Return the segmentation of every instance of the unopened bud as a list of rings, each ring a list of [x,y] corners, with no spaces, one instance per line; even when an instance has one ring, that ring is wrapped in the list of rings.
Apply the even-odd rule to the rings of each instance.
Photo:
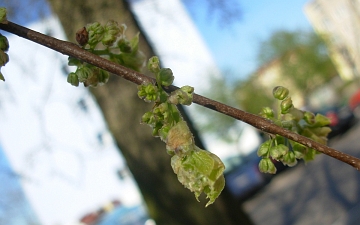
[[[0,23],[3,23],[7,21],[7,9],[4,7],[0,7]]]
[[[284,100],[288,95],[289,94],[289,90],[287,88],[280,86],[278,86],[274,88],[273,91],[273,95],[276,99],[280,100]]]
[[[1,34],[0,35],[0,50],[4,51],[8,51],[9,47],[9,43],[6,37]]]
[[[78,86],[79,84],[79,80],[77,75],[73,72],[72,72],[68,75],[67,80],[67,82],[74,86]]]
[[[158,57],[156,56],[152,56],[154,57],[151,57],[148,61],[147,67],[150,72],[154,73],[158,73],[160,70],[160,62]]]
[[[274,113],[272,109],[269,107],[263,107],[260,113],[259,112],[260,116],[261,116],[265,118],[270,119],[274,117]]]
[[[280,103],[281,113],[284,114],[288,113],[289,109],[290,109],[294,106],[293,105],[291,98],[289,98],[291,97],[287,98]]]
[[[76,32],[76,41],[80,44],[78,45],[83,46],[87,44],[89,39],[89,35],[85,27],[84,27],[80,29]]]

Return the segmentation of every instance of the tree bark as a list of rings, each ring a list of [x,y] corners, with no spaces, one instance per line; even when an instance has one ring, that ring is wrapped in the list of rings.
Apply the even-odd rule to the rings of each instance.
[[[150,127],[140,124],[140,119],[143,114],[151,109],[151,104],[147,104],[138,98],[136,86],[116,76],[111,76],[108,83],[101,87],[90,89],[102,110],[110,130],[113,135],[142,194],[147,206],[150,217],[154,219],[158,225],[164,224],[169,225],[197,224],[202,225],[236,224],[251,225],[251,221],[238,202],[234,200],[226,189],[212,206],[205,208],[206,199],[202,198],[201,203],[197,202],[193,194],[179,183],[170,165],[170,157],[166,152],[164,143],[152,136]],[[53,11],[57,14],[70,41],[75,42],[75,34],[77,30],[89,23],[97,21],[103,23],[110,19],[127,24],[128,28],[127,33],[128,37],[134,36],[139,29],[137,24],[128,8],[126,1],[102,0],[65,0],[61,1],[49,0]],[[141,34],[139,47],[149,59],[154,54],[145,37]],[[200,139],[196,138],[197,145],[201,147]]]

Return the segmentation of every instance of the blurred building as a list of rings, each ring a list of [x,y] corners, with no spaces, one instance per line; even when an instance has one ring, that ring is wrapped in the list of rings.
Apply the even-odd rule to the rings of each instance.
[[[360,43],[358,39],[360,35],[360,0],[311,0],[305,7],[305,13],[312,24],[316,32],[324,38],[328,46],[330,56],[336,66],[340,76],[344,80],[352,80],[360,77]]]
[[[253,75],[257,77],[257,83],[261,88],[271,94],[272,89],[277,86],[282,86],[286,87],[291,90],[291,97],[294,103],[297,107],[301,107],[305,104],[304,101],[305,101],[301,92],[296,86],[291,76],[284,76],[281,71],[282,67],[282,63],[278,57],[261,66]],[[291,55],[290,58],[295,58],[295,55]]]

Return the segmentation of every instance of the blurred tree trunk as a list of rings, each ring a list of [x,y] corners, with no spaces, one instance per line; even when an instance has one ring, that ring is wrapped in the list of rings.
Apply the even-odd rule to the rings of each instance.
[[[152,107],[138,98],[136,86],[116,76],[111,76],[108,84],[91,90],[102,110],[110,130],[127,162],[127,164],[137,183],[147,205],[150,216],[160,225],[206,224],[211,225],[230,224],[252,224],[249,218],[242,210],[240,205],[225,190],[215,204],[205,208],[205,199],[198,203],[193,194],[179,183],[170,165],[170,156],[166,153],[165,146],[158,138],[152,137],[150,128],[139,123],[141,116]],[[53,10],[59,17],[67,35],[71,41],[74,41],[76,31],[87,24],[97,21],[103,23],[110,19],[127,24],[128,28],[127,33],[128,37],[135,35],[139,28],[125,1],[103,0],[49,0]],[[140,36],[140,48],[148,58],[154,54],[145,37]]]

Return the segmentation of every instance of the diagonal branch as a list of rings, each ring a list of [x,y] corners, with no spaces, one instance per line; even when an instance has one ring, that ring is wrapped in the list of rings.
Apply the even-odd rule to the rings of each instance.
[[[0,29],[1,29],[42,45],[66,55],[74,57],[103,69],[108,71],[136,84],[141,84],[145,82],[155,82],[153,78],[147,76],[117,64],[93,54],[81,48],[75,44],[68,42],[59,40],[37,32],[8,21],[6,23],[0,24]],[[270,121],[259,116],[245,112],[194,93],[193,102],[195,103],[242,121],[251,125],[267,133],[277,134],[316,150],[329,156],[339,160],[352,166],[358,170],[360,170],[360,159],[350,155],[346,154],[314,141],[310,139],[285,129],[274,124]],[[171,86],[166,88],[167,91],[173,91],[179,87]]]

